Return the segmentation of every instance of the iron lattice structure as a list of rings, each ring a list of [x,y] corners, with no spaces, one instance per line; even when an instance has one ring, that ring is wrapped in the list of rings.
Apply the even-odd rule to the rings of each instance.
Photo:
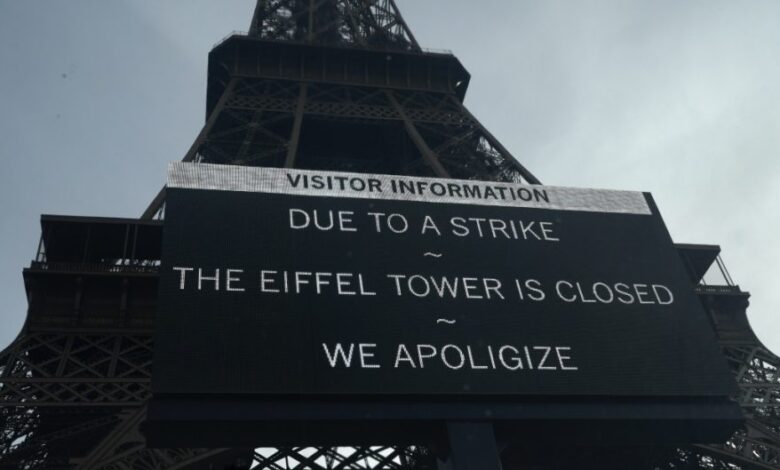
[[[539,183],[462,104],[470,76],[452,54],[422,50],[392,0],[259,0],[247,35],[233,35],[216,46],[210,55],[206,122],[183,160],[246,165],[289,167]],[[436,469],[433,446],[301,447],[242,449],[149,449],[140,430],[149,400],[161,228],[165,195],[161,190],[141,219],[96,219],[43,216],[40,250],[24,274],[29,306],[27,321],[19,337],[0,354],[0,469],[183,469],[187,468],[338,469]],[[777,375],[780,360],[758,341],[746,320],[747,295],[727,279],[722,286],[701,286],[702,275],[717,258],[718,247],[695,250],[681,245],[680,254],[691,266],[691,281],[709,314],[741,391],[737,399],[748,416],[747,425],[727,442],[676,449],[602,449],[567,451],[572,443],[551,442],[539,464],[506,457],[503,468],[695,468],[730,469],[780,468],[780,380]]]
[[[419,45],[392,0],[352,0],[336,1],[292,0],[279,0],[275,1],[258,1],[250,27],[250,34],[266,40],[299,41],[334,46],[339,46],[420,51]]]

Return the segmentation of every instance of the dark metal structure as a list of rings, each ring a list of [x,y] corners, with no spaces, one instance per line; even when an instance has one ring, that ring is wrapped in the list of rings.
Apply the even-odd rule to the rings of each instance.
[[[392,0],[258,0],[249,34],[233,34],[210,51],[206,123],[183,160],[233,164],[323,169],[539,183],[462,105],[470,75],[451,53],[422,50]],[[139,220],[42,216],[40,249],[24,275],[29,305],[27,320],[17,339],[0,354],[0,469],[101,469],[265,468],[270,469],[434,469],[448,451],[424,441],[415,446],[258,448],[254,449],[149,449],[140,431],[149,397],[161,232],[165,195],[162,191]],[[691,283],[709,314],[741,392],[737,399],[748,416],[747,426],[726,443],[707,443],[687,448],[585,448],[550,437],[548,447],[506,451],[501,455],[504,469],[549,468],[698,468],[729,469],[780,468],[780,359],[758,342],[747,321],[748,294],[732,283],[715,246],[678,245],[679,252],[689,269]],[[712,265],[725,275],[723,281],[714,285],[702,282]]]
[[[451,53],[421,50],[392,0],[344,1],[285,1],[258,1],[248,35],[231,35],[210,51],[206,123],[183,160],[187,161],[448,177],[539,183],[462,104],[471,75]],[[151,217],[163,206],[164,194],[160,193],[143,216]]]

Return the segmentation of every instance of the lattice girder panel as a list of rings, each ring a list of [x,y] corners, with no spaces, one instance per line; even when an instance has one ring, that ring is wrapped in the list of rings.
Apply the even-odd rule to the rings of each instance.
[[[535,178],[522,168],[514,158],[466,109],[454,95],[443,94],[397,91],[393,93],[406,116],[411,120],[449,174],[455,178],[510,182],[536,182]]]
[[[224,106],[217,110],[209,118],[207,126],[193,145],[193,160],[213,163],[270,166],[280,166],[288,149],[293,123],[296,99],[300,92],[300,85],[294,82],[270,80],[235,79],[234,86],[228,87],[223,98]]]
[[[255,450],[252,464],[250,468],[260,470],[409,470],[416,469],[420,470],[436,468],[436,461],[426,448],[417,447],[369,446],[367,447],[295,447],[273,448],[259,448]]]
[[[780,365],[780,359],[756,341],[745,342],[722,342],[722,349],[725,357],[736,379],[741,393],[737,398],[740,405],[752,419],[776,433],[780,432],[780,377],[777,372]]]
[[[198,151],[203,157],[203,161],[214,163],[272,166],[279,166],[287,150],[289,143],[288,137],[282,132],[288,132],[292,124],[292,115],[283,113],[242,111],[226,109],[215,132],[209,135]],[[279,131],[280,125],[283,131]]]
[[[401,105],[409,116],[422,115],[417,113],[445,113],[450,115],[450,119],[444,119],[443,122],[448,122],[452,119],[470,120],[463,112],[462,106],[455,96],[451,94],[413,91],[394,91],[395,95]],[[433,122],[439,122],[437,119]]]
[[[693,467],[697,468],[719,468],[742,469],[775,469],[780,468],[780,440],[775,436],[755,432],[755,424],[749,420],[746,425],[746,429],[739,430],[724,444],[697,445],[682,452],[696,455],[701,462],[720,465],[720,467]]]
[[[740,429],[724,444],[700,445],[680,451],[681,455],[688,456],[687,463],[694,466],[686,467],[674,466],[669,468],[755,469],[780,469],[780,378],[777,372],[780,365],[780,359],[760,343],[756,338],[741,341],[725,340],[720,341],[721,348],[727,363],[735,377],[740,393],[736,398],[748,418],[744,429]]]
[[[366,86],[349,86],[323,83],[241,78],[225,89],[224,106],[214,111],[213,124],[207,124],[208,131],[196,145],[197,161],[214,163],[277,167],[302,161],[298,156],[302,148],[307,149],[309,155],[299,167],[348,171],[369,171],[427,176],[431,175],[510,182],[537,182],[463,106],[453,93],[396,90]],[[327,125],[317,125],[315,121],[342,124],[345,134],[339,138],[350,140],[348,135],[361,136],[366,131],[373,133],[375,138],[395,138],[385,131],[369,130],[363,126],[400,130],[407,138],[406,152],[397,147],[392,155],[369,158],[362,156],[368,150],[355,144],[352,149],[332,147],[325,143],[332,134]],[[380,150],[387,148],[386,143],[378,146]],[[313,155],[327,149],[324,155]]]
[[[400,116],[388,102],[383,90],[371,88],[347,87],[318,84],[308,84],[306,101],[303,109],[305,114],[310,115],[367,119],[378,119],[401,120]],[[263,110],[293,114],[299,98],[299,85],[296,85],[294,96],[274,96],[266,94],[242,94],[238,92],[227,101],[227,108],[250,110]]]
[[[527,182],[521,173],[517,168],[511,155],[505,155],[491,143],[481,127],[473,123],[458,125],[421,123],[417,122],[417,126],[422,136],[435,147],[433,148],[442,164],[453,178],[508,182]]]
[[[49,333],[41,332],[22,335],[9,346],[0,356],[4,364],[0,381],[0,406],[64,406],[79,405],[102,406],[137,406],[148,398],[151,375],[152,337],[148,334]]]
[[[314,0],[259,0],[250,27],[250,34],[269,40],[279,40],[331,45],[370,47],[383,49],[416,50],[420,49],[392,0],[340,0],[336,1]]]

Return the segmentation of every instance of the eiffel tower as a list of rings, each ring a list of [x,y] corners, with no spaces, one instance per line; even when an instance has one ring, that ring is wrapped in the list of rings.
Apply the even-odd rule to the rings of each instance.
[[[539,183],[462,104],[471,76],[453,54],[421,48],[392,0],[258,0],[248,33],[229,36],[209,53],[206,122],[183,160],[200,162]],[[412,445],[348,447],[267,447],[211,449],[157,449],[148,447],[141,431],[149,398],[162,220],[165,214],[165,194],[162,190],[139,219],[42,216],[39,250],[23,275],[29,304],[26,323],[17,338],[0,353],[0,469],[186,469],[193,468],[332,469],[433,469],[448,456],[431,441]],[[588,468],[727,469],[780,468],[780,359],[763,346],[753,333],[746,317],[749,295],[732,282],[715,246],[677,245],[694,289],[706,309],[740,390],[737,400],[749,419],[726,443],[703,443],[682,448],[587,448],[551,437],[543,448],[502,451],[504,469]],[[704,285],[704,274],[712,269],[724,273],[722,283]]]

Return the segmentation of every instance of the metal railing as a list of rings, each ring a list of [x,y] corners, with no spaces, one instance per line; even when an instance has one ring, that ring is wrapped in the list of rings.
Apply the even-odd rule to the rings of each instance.
[[[91,263],[32,261],[29,269],[43,271],[72,272],[109,273],[157,274],[159,271],[159,261],[150,261],[131,263],[127,264],[121,263]]]
[[[730,294],[741,293],[741,289],[737,286],[709,285],[701,284],[695,287],[695,292],[698,294]]]
[[[234,36],[250,37],[249,31],[234,30],[215,43],[212,49],[217,48]],[[420,48],[423,53],[430,54],[453,55],[452,50],[439,48],[428,48],[422,47]],[[342,43],[333,45],[335,47],[350,49],[365,49],[368,47],[355,43]],[[263,39],[264,41],[288,44],[306,44],[303,41],[271,39]],[[384,49],[374,46],[367,48],[390,52],[396,51],[396,49],[388,48]]]
[[[700,281],[699,286],[718,286],[737,287],[719,253],[718,254],[713,265],[709,268]],[[718,283],[708,282],[707,278],[712,276],[714,272],[716,276],[719,274],[720,279],[717,279]],[[717,266],[717,272],[715,269]]]

